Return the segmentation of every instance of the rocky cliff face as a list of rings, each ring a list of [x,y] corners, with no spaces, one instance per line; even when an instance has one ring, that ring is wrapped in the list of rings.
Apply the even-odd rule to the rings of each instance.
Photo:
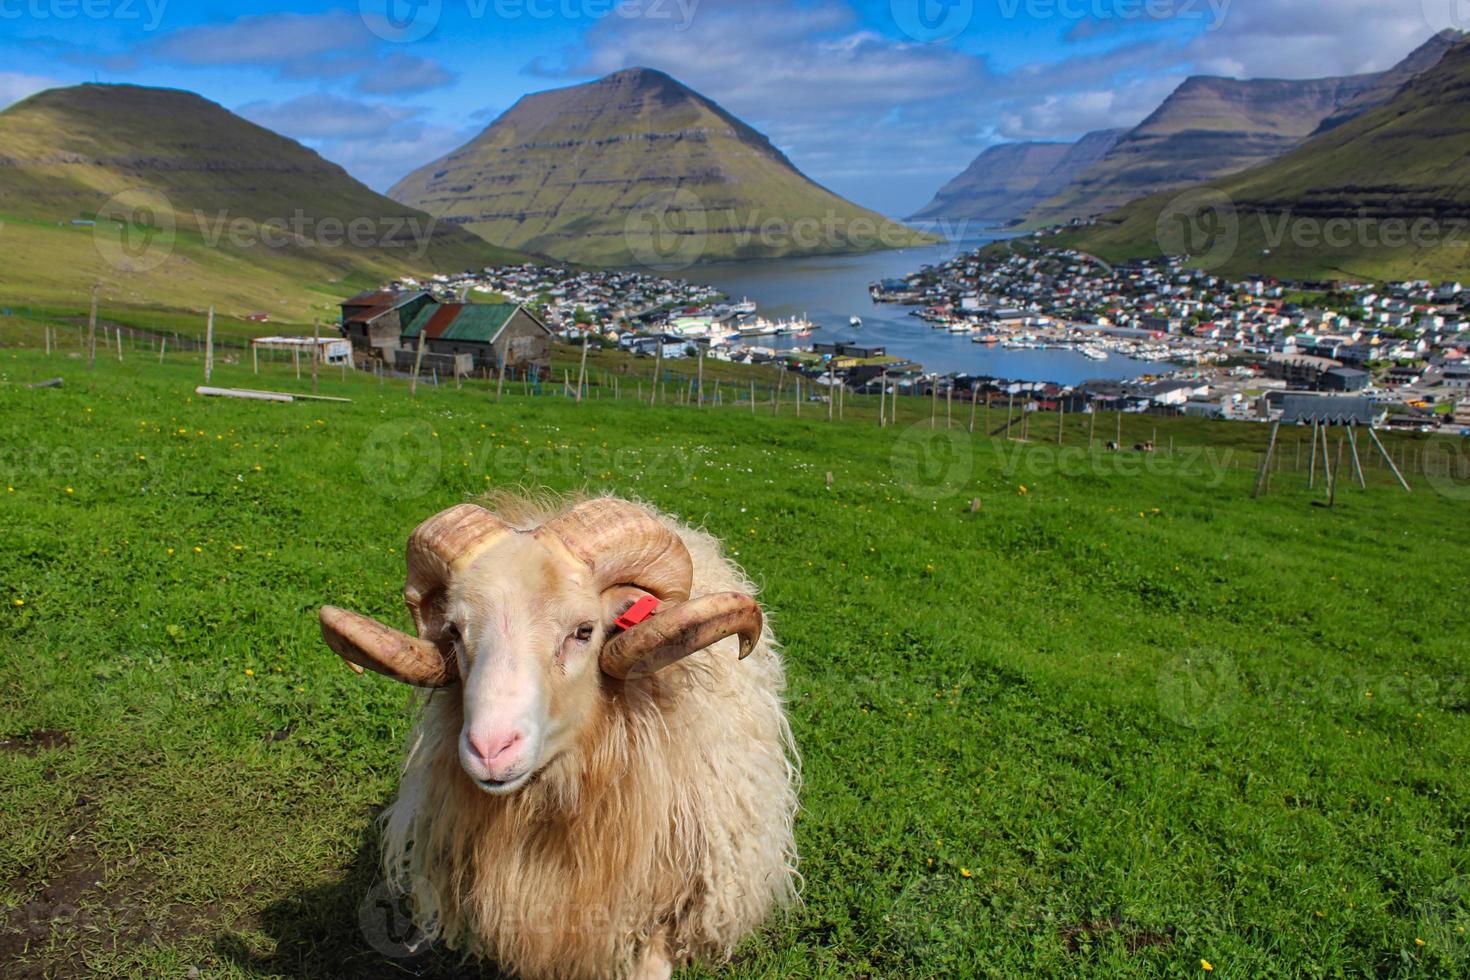
[[[1463,41],[1444,54],[1440,61],[1405,84],[1388,102],[1315,136],[1274,161],[1205,184],[1229,200],[1228,249],[1212,258],[1227,276],[1257,273],[1311,278],[1462,279],[1470,219],[1470,188],[1465,179],[1464,161],[1470,154],[1470,41]],[[1112,261],[1159,253],[1159,218],[1169,213],[1174,192],[1162,192],[1118,208],[1093,225],[1068,234],[1063,241]]]
[[[1075,143],[1023,142],[1001,144],[987,148],[958,176],[942,187],[931,202],[912,216],[913,220],[964,220],[1004,225],[1024,214],[1029,208],[1062,189],[1106,153],[1123,131],[1106,130],[1088,134]]]
[[[678,266],[692,261],[862,250],[907,245],[926,239],[920,234],[840,198],[800,173],[768,139],[709,100],[661,72],[641,68],[621,71],[591,83],[525,96],[470,143],[407,176],[388,192],[392,197],[460,225],[495,243],[586,263]]]
[[[1448,31],[1429,40],[1392,69],[1381,73],[1308,80],[1244,80],[1203,76],[1188,78],[1144,121],[1124,135],[1108,153],[1067,188],[1033,208],[1026,216],[1027,224],[1050,224],[1096,215],[1147,195],[1233,174],[1282,156],[1318,131],[1338,125],[1390,99],[1403,84],[1437,62],[1458,36]]]
[[[1003,224],[1024,211],[1039,184],[1053,171],[1066,155],[1070,145],[1064,143],[1020,142],[992,146],[981,152],[964,171],[940,189],[931,202],[912,216],[912,220],[973,220]]]

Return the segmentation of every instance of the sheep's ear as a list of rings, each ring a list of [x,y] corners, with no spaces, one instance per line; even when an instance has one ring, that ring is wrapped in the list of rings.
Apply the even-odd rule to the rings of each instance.
[[[402,682],[421,687],[442,687],[458,680],[458,663],[431,642],[410,636],[362,615],[333,606],[325,606],[320,610],[319,617],[323,637],[328,646],[359,673],[365,668]]]
[[[601,670],[617,679],[634,679],[647,676],[732,635],[740,636],[740,659],[747,657],[761,637],[763,614],[753,598],[742,593],[729,592],[703,596],[681,603],[665,603],[647,620],[613,636],[604,643],[600,658]]]

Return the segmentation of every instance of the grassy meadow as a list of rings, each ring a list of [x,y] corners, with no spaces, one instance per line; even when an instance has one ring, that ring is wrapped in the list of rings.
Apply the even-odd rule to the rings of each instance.
[[[772,920],[721,977],[1180,976],[1462,976],[1470,971],[1470,670],[1463,619],[1470,486],[1436,470],[1406,494],[1370,465],[1366,491],[1344,480],[1329,510],[1288,451],[1266,497],[1249,497],[1265,427],[1127,417],[1124,443],[1155,437],[1174,454],[1089,452],[1085,419],[1032,418],[1027,443],[965,428],[929,428],[930,402],[904,403],[899,426],[880,430],[856,401],[845,423],[828,423],[820,406],[700,408],[508,393],[499,405],[482,383],[437,388],[324,373],[319,390],[352,403],[261,403],[197,397],[201,366],[193,355],[85,359],[0,348],[0,973],[10,976],[298,978],[468,975],[456,957],[438,950],[408,958],[373,916],[375,814],[391,797],[411,714],[403,687],[351,673],[320,641],[315,609],[332,602],[402,625],[403,544],[419,519],[493,486],[608,489],[647,500],[717,534],[756,581],[787,655],[790,714],[803,757],[802,905]],[[219,366],[213,383],[309,391],[282,363],[255,379],[246,364]],[[1405,438],[1390,445],[1413,458],[1465,448]],[[61,375],[63,388],[25,386]]]

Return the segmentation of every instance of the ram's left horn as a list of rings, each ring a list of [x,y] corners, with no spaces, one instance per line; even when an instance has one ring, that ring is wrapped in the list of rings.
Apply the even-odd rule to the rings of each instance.
[[[323,637],[328,646],[360,673],[365,668],[413,686],[430,688],[447,686],[458,680],[458,665],[455,658],[446,654],[434,643],[402,633],[363,615],[333,606],[323,606],[319,614]]]
[[[646,621],[605,642],[600,659],[601,669],[610,676],[621,679],[635,679],[648,676],[731,635],[740,637],[739,657],[744,660],[754,648],[762,631],[763,616],[759,606],[750,595],[730,592],[707,595],[675,605],[667,605]]]

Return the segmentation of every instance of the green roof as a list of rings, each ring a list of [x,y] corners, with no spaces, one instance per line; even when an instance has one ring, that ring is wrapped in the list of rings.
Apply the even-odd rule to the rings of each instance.
[[[423,330],[428,339],[490,343],[519,308],[517,304],[496,303],[492,304],[432,304],[419,311],[403,330],[402,337],[415,340]]]

